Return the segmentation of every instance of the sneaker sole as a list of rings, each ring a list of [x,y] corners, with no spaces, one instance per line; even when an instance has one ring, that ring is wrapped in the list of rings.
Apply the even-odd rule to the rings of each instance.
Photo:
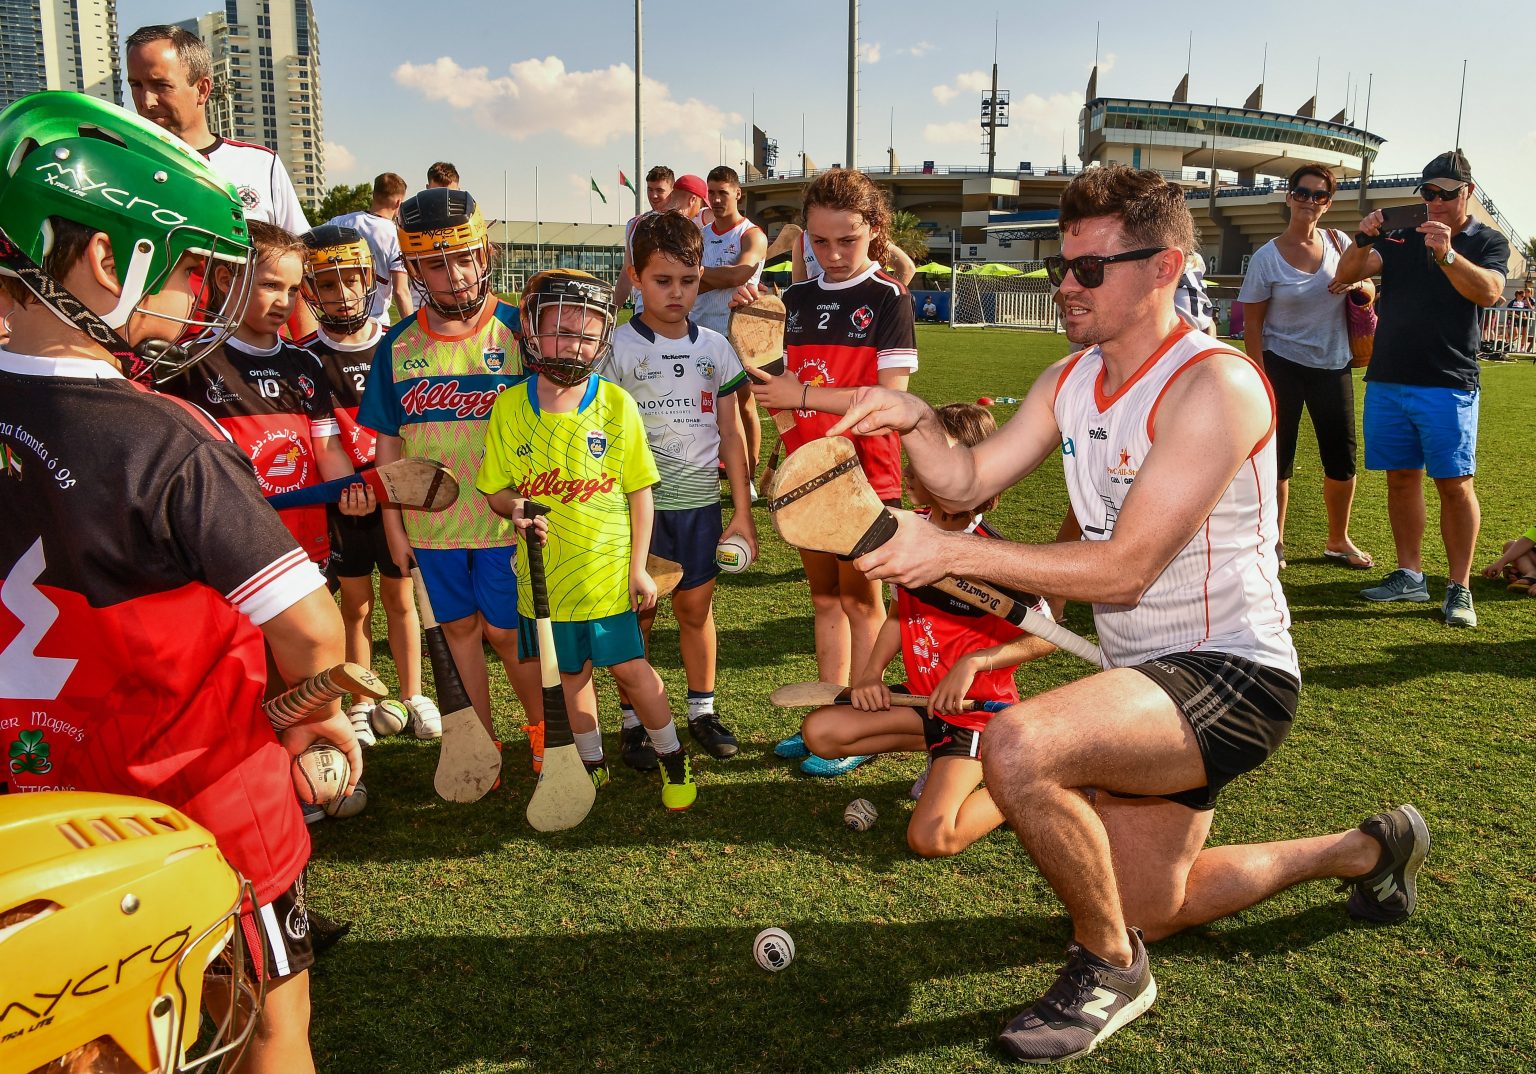
[[[1000,1043],[1012,1058],[1029,1065],[1051,1065],[1083,1057],[1094,1051],[1098,1045],[1119,1030],[1143,1015],[1153,1004],[1157,996],[1156,978],[1149,978],[1148,987],[1134,999],[1109,1019],[1085,1048],[1067,1055],[1045,1058],[1020,1056],[1013,1052],[1007,1039],[1000,1037]]]
[[[1403,871],[1403,887],[1407,909],[1404,919],[1412,914],[1416,907],[1416,877],[1427,858],[1431,843],[1431,837],[1427,824],[1417,809],[1410,804],[1405,804],[1399,808],[1409,822],[1414,838],[1414,845]]]
[[[1360,594],[1363,598],[1376,603],[1406,602],[1417,603],[1427,603],[1431,599],[1427,590],[1420,593],[1398,595],[1382,597],[1372,596],[1362,590]]]

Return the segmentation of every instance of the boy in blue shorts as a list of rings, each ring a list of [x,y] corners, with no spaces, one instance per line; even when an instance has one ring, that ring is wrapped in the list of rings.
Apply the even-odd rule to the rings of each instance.
[[[523,381],[524,373],[516,341],[517,310],[492,294],[488,270],[490,252],[485,222],[472,196],[461,190],[431,187],[402,203],[397,222],[406,272],[424,301],[416,315],[393,326],[378,346],[357,417],[358,423],[377,432],[375,460],[380,467],[408,455],[434,458],[446,464],[460,483],[461,496],[450,509],[437,513],[384,509],[385,534],[391,558],[402,571],[408,571],[413,555],[469,698],[493,739],[488,674],[481,640],[483,635],[501,657],[509,680],[532,725],[542,723],[541,690],[537,665],[519,663],[518,650],[517,581],[511,565],[516,529],[470,492],[480,463],[489,416],[498,395]],[[417,738],[441,735],[441,725],[417,730]]]
[[[681,563],[684,574],[672,597],[688,685],[688,727],[693,738],[716,759],[737,754],[738,742],[714,709],[717,637],[711,602],[717,574],[716,551],[724,537],[739,536],[747,542],[755,559],[757,545],[745,448],[734,395],[748,384],[743,365],[724,335],[689,321],[702,274],[703,239],[699,228],[678,213],[660,213],[641,218],[632,233],[631,280],[643,300],[643,312],[615,331],[607,371],[637,402],[660,477],[654,493],[655,519],[650,552]],[[621,755],[628,766],[644,771],[657,767],[649,739],[627,698],[622,698]],[[719,469],[722,459],[731,484],[734,512],[730,527],[722,527]],[[648,645],[655,609],[641,613],[640,625]]]
[[[526,530],[534,521],[523,516],[523,503],[530,498],[548,507],[546,570],[557,655],[575,743],[597,787],[608,781],[592,683],[593,667],[606,667],[630,699],[659,759],[664,807],[676,810],[691,808],[697,793],[688,757],[678,737],[663,683],[646,658],[637,615],[655,607],[657,587],[644,568],[654,515],[651,488],[659,476],[635,399],[594,372],[611,347],[615,311],[612,288],[594,277],[575,270],[551,270],[531,279],[523,295],[521,348],[525,365],[534,375],[496,400],[486,435],[484,457],[475,484],[495,512]],[[519,548],[519,597],[525,610],[533,610],[524,549]],[[521,635],[524,658],[537,655],[534,622],[524,617]]]

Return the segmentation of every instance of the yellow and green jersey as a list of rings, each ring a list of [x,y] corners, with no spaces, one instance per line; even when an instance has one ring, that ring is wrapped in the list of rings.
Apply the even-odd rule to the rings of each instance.
[[[358,411],[359,425],[402,439],[404,455],[436,459],[449,467],[461,485],[461,497],[444,512],[403,511],[402,518],[412,547],[426,549],[464,549],[510,545],[517,539],[511,523],[492,512],[484,499],[471,491],[483,455],[486,425],[498,395],[525,379],[516,334],[517,308],[495,300],[488,302],[473,330],[466,336],[452,340],[431,331],[424,310],[391,328],[378,347]]]
[[[657,483],[658,473],[635,399],[615,384],[593,374],[576,411],[554,414],[541,409],[537,395],[537,376],[502,394],[493,405],[485,440],[485,452],[474,487],[487,496],[509,488],[550,508],[548,542],[543,550],[552,620],[567,622],[591,621],[628,610],[631,537],[628,494]],[[517,571],[520,609],[531,617],[533,604],[525,547],[519,542]]]

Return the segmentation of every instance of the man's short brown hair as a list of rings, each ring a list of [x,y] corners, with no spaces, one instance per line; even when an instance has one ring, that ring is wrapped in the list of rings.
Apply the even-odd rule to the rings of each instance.
[[[427,172],[427,181],[429,185],[446,186],[460,182],[460,175],[454,164],[444,161],[440,161],[431,165]]]
[[[189,85],[212,76],[211,54],[206,44],[196,35],[179,26],[167,24],[143,26],[128,37],[126,45],[126,51],[163,40],[169,41],[186,68]]]
[[[741,189],[740,177],[734,169],[725,165],[719,165],[707,173],[706,182],[728,183],[734,186],[739,190]]]
[[[652,255],[659,252],[691,267],[698,267],[702,263],[703,241],[699,227],[678,212],[665,211],[645,215],[640,218],[631,237],[632,265],[637,275],[643,271]]]
[[[647,172],[645,178],[646,183],[664,182],[671,184],[675,182],[675,173],[670,167],[663,165],[655,165]]]
[[[375,202],[403,197],[407,190],[406,181],[398,174],[386,172],[379,175],[374,180],[372,197]]]
[[[1195,249],[1195,231],[1182,188],[1155,171],[1134,169],[1123,165],[1105,165],[1084,170],[1068,184],[1061,197],[1059,225],[1063,233],[1085,220],[1112,216],[1120,219],[1128,249],[1159,246],[1189,253]]]

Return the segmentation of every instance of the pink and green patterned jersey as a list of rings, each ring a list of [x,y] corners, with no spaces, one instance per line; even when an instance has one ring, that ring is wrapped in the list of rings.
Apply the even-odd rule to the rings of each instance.
[[[501,392],[525,379],[516,336],[518,311],[515,306],[492,300],[483,311],[473,332],[459,339],[447,339],[429,329],[424,311],[392,328],[379,345],[358,414],[359,423],[381,434],[402,438],[404,455],[436,459],[449,467],[460,483],[461,495],[453,507],[441,513],[401,512],[411,546],[424,549],[463,549],[512,545],[516,540],[513,524],[492,512],[485,499],[473,490],[484,452],[485,434],[492,407]]]

